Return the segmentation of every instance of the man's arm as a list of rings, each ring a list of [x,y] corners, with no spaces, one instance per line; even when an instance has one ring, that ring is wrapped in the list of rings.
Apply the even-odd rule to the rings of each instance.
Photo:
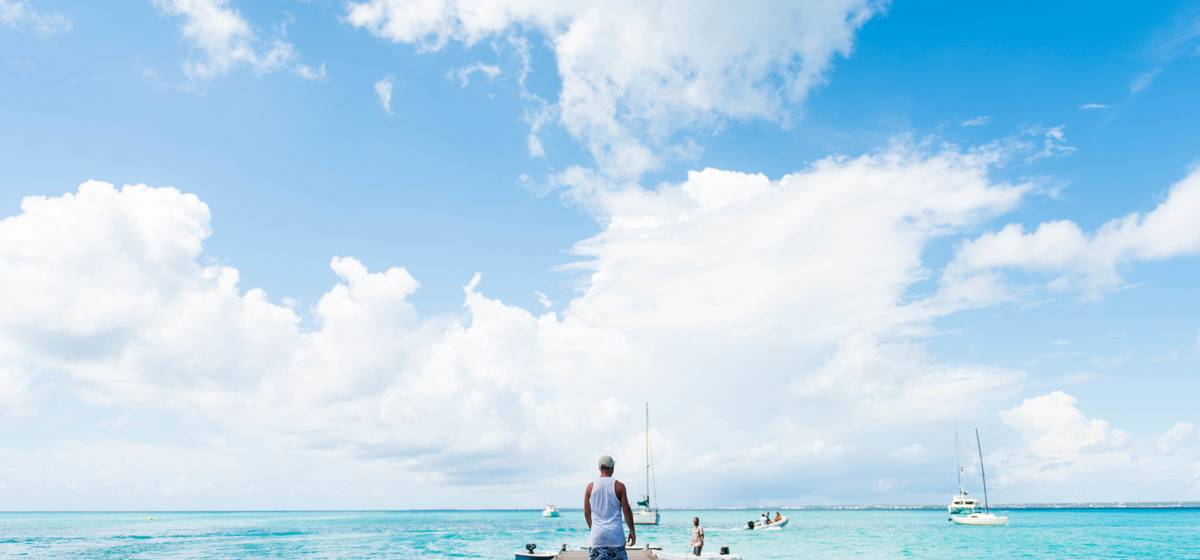
[[[624,517],[629,529],[629,546],[636,544],[636,535],[632,512],[627,495],[626,488],[623,483],[616,481],[614,485],[616,493],[621,503]]]
[[[590,496],[593,488],[593,484],[589,483],[585,491],[583,510],[585,519],[588,527],[591,528],[592,524],[590,501]]]

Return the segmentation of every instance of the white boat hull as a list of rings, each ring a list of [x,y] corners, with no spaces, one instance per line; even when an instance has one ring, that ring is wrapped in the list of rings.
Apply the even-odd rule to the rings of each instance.
[[[659,525],[659,515],[657,511],[637,510],[633,512],[634,525]]]
[[[980,526],[1000,526],[1007,525],[1008,521],[1008,516],[999,516],[988,513],[972,513],[972,514],[960,516],[952,516],[951,519],[954,523],[961,525]]]
[[[560,512],[555,508],[551,507],[548,507],[542,511],[542,516],[548,518],[555,518],[560,516]]]
[[[772,523],[764,525],[761,521],[755,521],[750,529],[757,530],[776,528],[782,528],[786,526],[791,519],[785,515],[780,521],[773,521]]]

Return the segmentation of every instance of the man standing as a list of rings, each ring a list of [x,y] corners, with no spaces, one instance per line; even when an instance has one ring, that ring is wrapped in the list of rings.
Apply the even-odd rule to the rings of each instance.
[[[598,460],[599,477],[588,485],[585,492],[584,507],[584,517],[590,529],[589,544],[589,560],[628,560],[625,549],[626,541],[621,524],[622,516],[629,528],[628,544],[631,546],[636,543],[635,527],[625,485],[612,477],[615,463],[612,457],[605,455]]]
[[[694,517],[693,524],[691,544],[693,549],[693,555],[700,556],[704,545],[704,530],[700,525],[700,521],[698,517]]]

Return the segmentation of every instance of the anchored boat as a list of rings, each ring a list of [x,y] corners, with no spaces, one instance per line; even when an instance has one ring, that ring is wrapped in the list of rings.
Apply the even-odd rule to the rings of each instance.
[[[633,513],[633,520],[635,525],[658,525],[659,521],[659,514],[657,508],[652,506],[651,499],[652,490],[653,486],[652,469],[652,456],[650,439],[649,408],[648,403],[646,403],[645,413],[646,425],[645,439],[646,445],[646,493],[643,498],[637,502],[637,508]]]
[[[966,515],[977,511],[979,504],[978,499],[969,496],[967,491],[963,488],[962,478],[963,468],[961,464],[959,436],[956,428],[955,433],[956,467],[957,467],[958,487],[958,494],[952,498],[947,507],[949,516]]]
[[[977,443],[977,450],[979,455],[981,480],[984,494],[984,508],[982,512],[978,511],[973,511],[964,515],[951,515],[950,520],[955,523],[960,525],[981,526],[1002,526],[1008,523],[1008,516],[998,516],[990,512],[990,507],[988,501],[986,482],[986,475],[984,466],[980,439],[977,427],[975,431]]]

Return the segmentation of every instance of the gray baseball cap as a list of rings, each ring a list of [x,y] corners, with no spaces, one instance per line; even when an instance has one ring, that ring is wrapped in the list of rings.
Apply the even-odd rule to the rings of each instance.
[[[611,456],[607,455],[603,455],[598,459],[598,464],[600,468],[610,469],[614,468],[615,462]]]

